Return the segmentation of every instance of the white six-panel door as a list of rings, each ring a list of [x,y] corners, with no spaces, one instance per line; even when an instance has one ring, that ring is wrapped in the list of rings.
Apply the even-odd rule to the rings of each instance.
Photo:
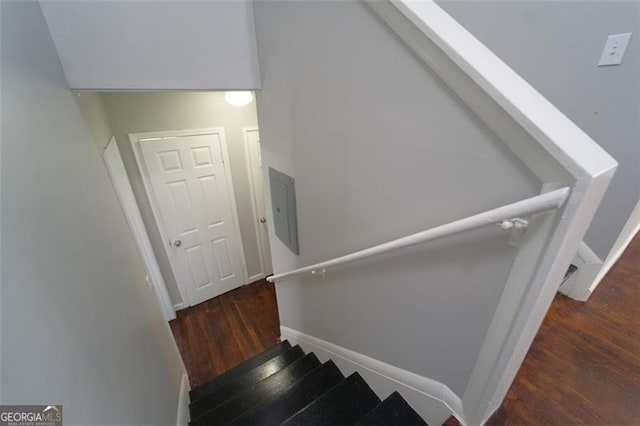
[[[214,133],[140,139],[139,145],[165,236],[168,238],[168,251],[178,283],[189,299],[189,303],[193,305],[245,284],[242,250],[239,231],[234,220],[234,200],[231,188],[231,178],[224,162],[226,155],[223,133],[219,131]]]

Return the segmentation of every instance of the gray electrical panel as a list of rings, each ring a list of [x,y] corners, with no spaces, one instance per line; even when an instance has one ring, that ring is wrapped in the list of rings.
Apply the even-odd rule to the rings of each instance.
[[[298,255],[299,251],[296,210],[295,187],[295,182],[293,178],[270,167],[269,172],[271,195],[275,233],[282,242],[292,251]]]

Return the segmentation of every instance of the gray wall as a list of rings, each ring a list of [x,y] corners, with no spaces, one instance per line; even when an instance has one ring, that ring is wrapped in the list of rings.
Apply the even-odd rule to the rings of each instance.
[[[255,103],[240,108],[229,105],[223,100],[223,93],[183,92],[175,93],[134,93],[126,94],[106,93],[101,95],[135,195],[172,300],[175,304],[182,301],[158,230],[158,226],[154,219],[128,135],[130,133],[154,131],[224,127],[240,226],[249,277],[260,272],[259,247],[256,235],[245,158],[243,127],[257,126]]]
[[[250,0],[222,1],[54,1],[44,0],[42,7],[71,88],[81,89],[147,89],[151,90],[174,89],[259,89],[259,80]]]
[[[605,258],[640,197],[640,3],[617,1],[446,1],[439,4],[595,140],[619,162],[619,167],[584,240],[599,257]],[[622,65],[610,67],[597,67],[607,35],[634,32]]]
[[[264,163],[296,178],[300,257],[293,255],[273,233],[270,237],[275,272],[341,255],[537,194],[540,189],[539,182],[439,79],[361,2],[257,2],[254,7],[263,90],[257,95]],[[277,285],[281,324],[411,371],[441,381],[462,395],[511,266],[515,251],[507,245],[507,234],[492,227],[368,261],[330,273],[326,281],[311,278]]]
[[[96,143],[100,150],[104,149],[113,135],[100,94],[95,92],[91,93],[85,92],[83,93],[76,93],[76,100],[83,118],[91,135],[91,140]]]
[[[1,370],[2,402],[6,404],[56,403],[64,405],[65,424],[174,424],[183,368],[172,337],[151,289],[146,285],[144,270],[102,161],[99,147],[107,141],[91,139],[105,130],[86,128],[74,95],[70,92],[38,3],[2,1],[2,19],[2,206],[2,363]]]

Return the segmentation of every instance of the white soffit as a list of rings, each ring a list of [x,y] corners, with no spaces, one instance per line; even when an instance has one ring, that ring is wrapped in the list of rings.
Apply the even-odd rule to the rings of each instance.
[[[252,6],[250,1],[112,1],[41,1],[41,6],[71,89],[108,90],[215,90],[256,89],[260,87]]]

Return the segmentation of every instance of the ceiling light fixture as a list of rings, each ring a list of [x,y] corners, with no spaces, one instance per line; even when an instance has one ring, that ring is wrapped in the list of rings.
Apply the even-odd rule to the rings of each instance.
[[[227,103],[234,106],[239,107],[245,106],[252,102],[253,98],[252,92],[248,91],[232,91],[230,92],[225,92],[224,98]]]

